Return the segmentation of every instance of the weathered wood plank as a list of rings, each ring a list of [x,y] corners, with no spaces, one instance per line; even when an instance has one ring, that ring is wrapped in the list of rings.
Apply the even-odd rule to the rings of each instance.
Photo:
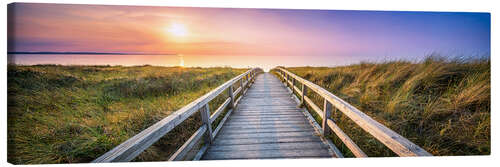
[[[234,145],[221,145],[215,146],[210,148],[209,152],[222,151],[254,151],[275,150],[294,150],[315,149],[327,149],[327,147],[321,142],[291,142],[287,143],[274,143],[256,144]]]
[[[258,124],[258,125],[275,124],[298,124],[300,123],[305,124],[309,124],[309,121],[307,120],[288,120],[282,121],[284,120],[280,120],[278,121],[259,121],[247,122],[229,121],[228,120],[227,125],[253,125]]]
[[[233,94],[235,95],[233,95],[234,97],[238,96],[242,89],[241,87],[240,87],[236,89]]]
[[[195,161],[197,161],[201,159],[204,154],[208,149],[209,146],[208,145],[204,145],[198,152],[193,159]]]
[[[302,113],[295,111],[297,112],[257,112],[241,113],[236,113],[234,114],[235,118],[237,116],[276,116],[280,115],[282,116],[287,115],[296,116],[300,116]]]
[[[264,137],[260,138],[252,138],[232,139],[220,139],[215,141],[212,146],[216,147],[219,145],[234,145],[253,144],[257,144],[274,143],[299,142],[321,142],[321,141],[318,137],[314,136],[300,136],[300,137],[280,138]]]
[[[215,160],[216,159],[259,159],[280,158],[306,158],[311,157],[320,158],[324,157],[325,158],[331,158],[330,154],[326,150],[322,149],[314,149],[308,150],[302,149],[300,150],[277,150],[255,151],[229,151],[213,152],[209,152],[204,159],[211,159]]]
[[[230,105],[232,100],[230,99],[232,98],[227,98],[219,107],[214,113],[214,115],[213,113],[211,117],[210,115],[210,123],[213,123],[218,117],[225,109],[228,105]]]
[[[234,109],[230,109],[226,114],[217,127],[214,131],[213,134],[213,136],[216,136],[221,129],[225,123],[227,119],[228,119],[231,114],[233,110]]]
[[[225,134],[221,134],[218,136],[219,138],[230,139],[252,138],[261,137],[276,137],[274,138],[283,137],[300,137],[311,136],[315,136],[319,135],[315,132],[307,131],[302,131],[298,132],[286,132],[266,133],[252,133],[236,134],[232,133]]]
[[[229,131],[223,131],[222,133],[226,134],[233,133],[239,133],[237,134],[246,133],[267,133],[284,132],[300,132],[309,131],[313,131],[315,130],[311,127],[306,127],[308,128],[276,128],[268,129],[270,128],[264,129],[257,129],[259,128],[251,129],[245,129]]]
[[[235,118],[231,120],[234,121],[243,121],[247,122],[264,121],[275,121],[292,120],[304,120],[304,118],[302,117],[288,117],[284,118]]]
[[[230,85],[228,89],[227,93],[228,91],[228,96],[230,100],[229,104],[229,108],[231,109],[235,108],[235,103],[233,102],[235,102],[233,86],[232,84],[231,87]]]
[[[207,130],[207,126],[205,125],[203,125],[178,149],[169,159],[169,161],[177,161],[182,160],[185,156],[195,145],[201,138]]]
[[[273,124],[269,124],[267,125],[245,125],[247,126],[241,125],[227,125],[224,127],[226,131],[227,130],[236,130],[253,129],[264,129],[283,128],[306,128],[311,126],[307,124],[277,124],[279,125]]]
[[[322,118],[322,127],[323,133],[325,136],[330,134],[330,130],[327,124],[327,119],[328,121],[331,116],[332,106],[327,100],[324,100],[324,107],[323,114],[324,114]]]
[[[323,119],[324,114],[323,113],[321,109],[308,97],[306,95],[304,98],[308,106],[310,106],[312,110],[316,112],[316,114],[320,116]]]
[[[201,119],[204,124],[205,125],[207,126],[207,130],[205,142],[208,143],[212,143],[214,137],[212,133],[212,128],[210,120],[210,111],[208,103],[204,106],[206,107],[201,108],[200,111]]]
[[[274,114],[272,115],[235,115],[231,118],[234,119],[258,119],[275,118],[281,120],[281,119],[290,118],[302,118],[305,116],[296,114],[292,115],[289,115],[291,114],[285,115],[280,114],[278,115]]]
[[[356,157],[367,157],[367,156],[348,135],[343,132],[332,120],[328,119],[327,122],[328,125],[332,130],[342,141],[350,150]]]

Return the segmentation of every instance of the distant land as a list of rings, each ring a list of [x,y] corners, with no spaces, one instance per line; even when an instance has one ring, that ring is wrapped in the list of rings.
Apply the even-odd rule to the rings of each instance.
[[[99,55],[138,55],[177,55],[174,53],[131,53],[113,52],[49,52],[45,51],[47,52],[8,52],[8,54],[74,54]]]

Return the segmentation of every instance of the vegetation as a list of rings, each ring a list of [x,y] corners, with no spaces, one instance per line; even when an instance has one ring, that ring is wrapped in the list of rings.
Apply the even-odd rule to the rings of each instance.
[[[173,112],[239,74],[248,69],[217,68],[192,68],[170,67],[140,66],[132,67],[110,66],[68,66],[48,65],[22,66],[8,65],[8,161],[15,164],[64,163],[89,162]],[[199,115],[195,114],[139,156],[135,161],[160,160],[165,160],[192,135],[194,131],[200,127]],[[214,100],[214,105],[223,101],[226,97],[219,97]]]
[[[490,89],[490,59],[471,60],[447,59],[432,56],[418,63],[414,63],[403,61],[396,61],[381,63],[363,63],[354,65],[330,68],[322,67],[304,67],[286,68],[290,71],[324,88],[348,102],[376,120],[415,143],[434,155],[490,155],[490,112],[491,108]],[[393,152],[363,130],[340,112],[333,118],[338,124],[369,156],[396,156]],[[336,145],[348,156],[353,156],[337,137],[333,135],[330,136]],[[323,107],[323,101],[318,95],[309,91],[308,96],[312,98],[316,105]],[[316,115],[316,119],[322,119]]]

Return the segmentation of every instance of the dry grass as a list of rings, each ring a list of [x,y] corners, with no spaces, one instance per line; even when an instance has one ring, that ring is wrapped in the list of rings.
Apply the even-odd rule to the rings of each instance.
[[[306,67],[286,68],[290,71],[306,79],[319,85],[345,100],[378,121],[422,147],[433,155],[490,155],[490,112],[491,108],[490,91],[490,59],[472,60],[460,60],[456,59],[450,60],[432,56],[418,63],[413,63],[402,61],[396,61],[381,63],[363,63],[355,65],[331,68],[317,67]],[[396,156],[392,152],[346,117],[341,114],[335,118],[342,129],[370,156]],[[335,144],[348,156],[353,156],[336,136],[331,136]],[[309,92],[318,106],[322,106],[322,99]]]
[[[89,162],[136,134],[180,108],[230,79],[242,73],[248,69],[214,68],[188,68],[144,66],[131,67],[109,66],[67,66],[41,65],[39,66],[8,66],[8,161],[15,164],[66,163]],[[135,161],[166,160],[200,126],[199,115],[194,115],[139,156]],[[221,103],[225,97],[215,98],[212,108]]]

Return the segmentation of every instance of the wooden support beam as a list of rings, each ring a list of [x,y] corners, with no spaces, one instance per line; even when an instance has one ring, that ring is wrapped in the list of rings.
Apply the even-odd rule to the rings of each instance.
[[[245,88],[244,90],[244,83],[243,76],[241,80],[240,79],[240,84],[241,92],[244,92]]]
[[[322,122],[323,133],[325,136],[330,134],[330,130],[327,123],[329,121],[326,121],[330,118],[332,109],[332,104],[325,99],[324,102],[323,114],[324,114]]]
[[[200,109],[201,118],[203,122],[207,127],[206,137],[205,142],[211,144],[213,139],[211,123],[210,122],[210,111],[208,103],[205,106]]]
[[[230,99],[229,108],[231,109],[235,107],[234,102],[235,98],[234,100],[234,96],[233,85],[231,85],[228,89],[228,95]]]
[[[305,97],[307,93],[307,86],[304,84],[302,84],[301,91],[301,101],[300,106],[305,106]]]
[[[180,148],[169,158],[169,161],[176,161],[183,160],[186,155],[195,145],[207,130],[206,125],[202,125]]]

